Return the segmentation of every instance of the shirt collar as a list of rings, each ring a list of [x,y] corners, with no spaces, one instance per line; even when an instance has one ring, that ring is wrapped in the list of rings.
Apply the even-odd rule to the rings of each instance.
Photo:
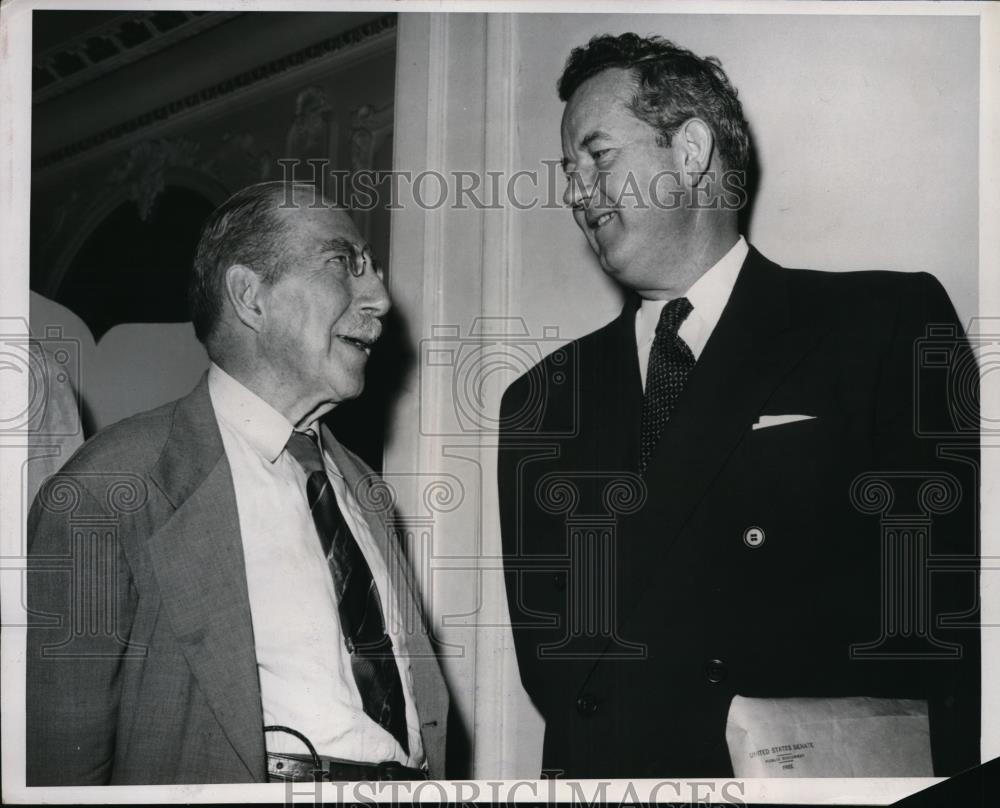
[[[209,391],[214,409],[218,418],[243,437],[251,447],[269,462],[273,463],[283,451],[293,430],[292,426],[285,417],[254,393],[228,374],[213,362],[210,366],[208,374]]]
[[[742,234],[725,255],[697,279],[684,296],[693,306],[692,316],[696,316],[710,328],[714,328],[730,296],[740,270],[749,252],[749,247]],[[640,308],[637,314],[637,335],[639,344],[653,340],[661,311],[669,300],[658,300],[642,299]]]

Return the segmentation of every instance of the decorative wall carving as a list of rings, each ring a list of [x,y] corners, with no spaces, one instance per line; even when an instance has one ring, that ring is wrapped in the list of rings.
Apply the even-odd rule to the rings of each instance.
[[[71,259],[91,229],[122,202],[130,200],[136,204],[141,221],[149,221],[159,197],[169,184],[179,184],[201,192],[214,202],[221,202],[228,192],[252,183],[271,179],[275,174],[275,160],[268,150],[260,147],[255,136],[249,132],[226,132],[207,144],[188,137],[150,139],[140,142],[121,155],[102,181],[98,179],[83,192],[75,186],[48,214],[40,210],[32,260],[34,264],[47,269],[48,282],[39,285],[48,295],[55,294]]]
[[[145,128],[160,125],[182,112],[187,113],[198,107],[216,102],[227,96],[244,90],[266,80],[319,59],[327,57],[336,52],[377,37],[396,28],[396,14],[387,15],[269,62],[193,93],[154,108],[140,115],[43,155],[33,162],[32,169],[36,171],[56,165],[97,147]]]
[[[352,115],[349,139],[350,151],[350,166],[352,173],[376,169],[376,156],[387,140],[392,136],[394,120],[394,104],[390,103],[380,106],[367,103],[355,109]],[[355,209],[350,213],[366,240],[372,240],[372,211],[367,209]]]
[[[123,162],[112,171],[107,180],[110,185],[124,185],[127,190],[127,197],[137,205],[141,221],[148,221],[157,198],[165,187],[165,173],[168,168],[180,166],[192,167],[196,165],[199,145],[184,138],[143,141],[130,149]]]
[[[260,145],[256,136],[249,132],[224,132],[209,158],[199,164],[199,168],[226,188],[232,190],[256,182],[264,181],[275,177],[275,160],[270,151]]]
[[[374,169],[374,158],[377,151],[383,144],[386,138],[392,134],[394,115],[394,104],[388,104],[378,108],[371,104],[365,104],[355,110],[352,116],[350,140],[351,150],[351,171]]]
[[[330,145],[330,119],[333,108],[326,93],[318,87],[311,86],[300,91],[296,98],[294,118],[286,136],[284,157],[306,160],[327,155]]]

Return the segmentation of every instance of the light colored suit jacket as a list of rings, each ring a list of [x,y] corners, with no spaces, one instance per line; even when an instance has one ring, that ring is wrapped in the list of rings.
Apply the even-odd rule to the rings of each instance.
[[[27,785],[55,785],[266,782],[265,751],[260,692],[235,493],[205,377],[189,396],[118,423],[94,437],[43,487],[28,516]],[[426,631],[420,620],[407,640],[423,741],[431,777],[443,778],[447,692]],[[402,569],[397,594],[403,614],[422,615],[409,569],[387,531],[384,513],[365,509],[372,534],[386,556],[389,569]],[[369,485],[371,470],[327,434],[325,441],[352,490]]]

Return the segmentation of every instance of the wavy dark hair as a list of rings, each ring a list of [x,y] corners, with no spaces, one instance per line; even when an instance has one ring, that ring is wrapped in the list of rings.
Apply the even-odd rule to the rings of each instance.
[[[658,130],[661,145],[669,147],[676,131],[688,118],[699,117],[712,128],[718,151],[728,170],[746,171],[749,162],[750,148],[748,127],[737,93],[716,57],[701,57],[659,36],[641,37],[633,33],[626,33],[618,36],[602,35],[593,37],[588,44],[572,50],[557,86],[560,99],[566,103],[586,80],[609,68],[623,68],[631,71],[636,83],[636,91],[628,106],[635,116]]]

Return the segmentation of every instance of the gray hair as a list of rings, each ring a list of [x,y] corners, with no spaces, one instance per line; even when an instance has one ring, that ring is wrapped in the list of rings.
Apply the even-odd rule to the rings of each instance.
[[[196,249],[189,291],[189,307],[197,338],[204,344],[209,340],[223,312],[225,293],[225,272],[231,265],[242,264],[251,268],[267,283],[274,283],[286,269],[286,219],[278,214],[278,209],[293,204],[293,193],[300,188],[316,192],[315,187],[304,183],[274,181],[255,184],[239,190],[212,212],[204,226]]]

